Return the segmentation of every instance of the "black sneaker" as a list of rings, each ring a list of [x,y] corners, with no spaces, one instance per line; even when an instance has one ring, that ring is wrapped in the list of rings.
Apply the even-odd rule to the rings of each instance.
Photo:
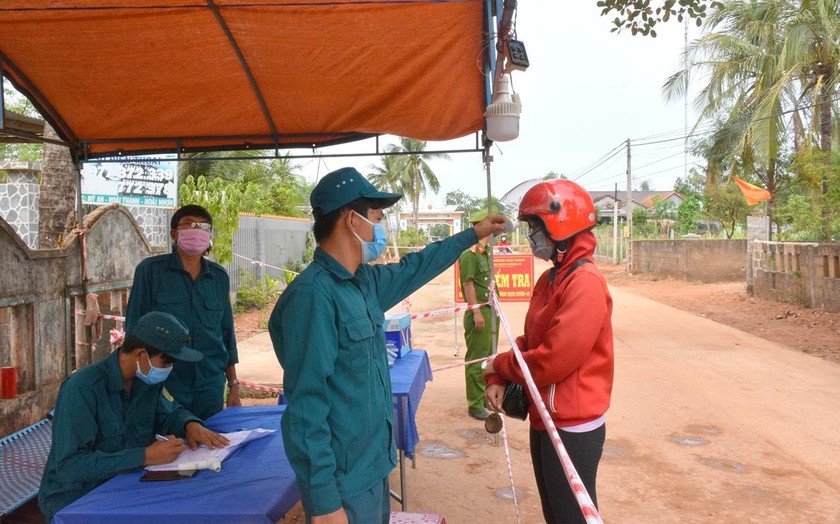
[[[479,410],[469,410],[469,416],[477,420],[483,421],[487,419],[490,414],[486,409],[483,408]]]

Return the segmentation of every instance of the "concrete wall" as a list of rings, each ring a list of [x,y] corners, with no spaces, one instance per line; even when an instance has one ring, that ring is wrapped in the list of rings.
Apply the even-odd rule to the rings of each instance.
[[[59,385],[72,371],[104,356],[109,352],[108,330],[114,324],[106,322],[103,336],[96,340],[92,350],[87,344],[86,331],[80,318],[74,314],[76,309],[83,309],[80,237],[74,233],[68,236],[60,249],[32,250],[19,237],[14,228],[0,218],[0,356],[0,366],[16,366],[18,377],[18,396],[14,399],[0,399],[0,438],[41,419],[53,408]],[[84,219],[89,290],[98,294],[102,312],[120,315],[133,277],[134,268],[142,259],[159,252],[150,247],[131,215],[124,207],[113,205],[99,208]]]
[[[831,244],[755,241],[753,249],[753,292],[755,296],[791,303],[810,308],[820,308],[833,312],[840,312],[840,244]]]
[[[632,272],[637,273],[646,273],[655,274],[659,276],[689,281],[702,282],[743,281],[746,273],[746,240],[633,240],[632,245]]]
[[[111,350],[109,329],[122,326],[104,319],[102,334],[88,346],[88,330],[74,311],[84,308],[81,277],[80,236],[70,234],[60,249],[33,250],[21,239],[18,230],[0,218],[0,362],[0,366],[15,366],[18,376],[18,395],[16,399],[0,399],[0,437],[10,434],[43,418],[53,408],[60,384],[71,372],[106,356]],[[136,266],[142,259],[172,250],[167,236],[170,212],[159,210],[130,209],[115,204],[98,208],[84,219],[87,273],[89,292],[97,293],[101,313],[122,316]],[[239,254],[228,267],[235,286],[240,266],[261,279],[264,273],[282,281],[282,272],[273,268],[285,266],[289,259],[302,257],[307,235],[313,224],[306,220],[242,217],[239,231],[234,238],[234,252]]]
[[[661,277],[701,282],[746,281],[746,269],[748,264],[752,271],[750,290],[756,297],[790,303],[809,308],[820,308],[833,312],[840,312],[840,245],[834,244],[753,241],[751,255],[747,257],[747,240],[647,240],[633,242],[633,272],[654,274]]]
[[[231,291],[234,295],[239,288],[242,272],[248,273],[254,278],[256,283],[263,283],[265,275],[284,284],[285,272],[280,268],[286,268],[289,261],[293,259],[302,259],[306,246],[306,235],[312,231],[313,224],[312,220],[296,218],[240,215],[238,229],[232,239],[233,259],[225,265],[231,280]]]

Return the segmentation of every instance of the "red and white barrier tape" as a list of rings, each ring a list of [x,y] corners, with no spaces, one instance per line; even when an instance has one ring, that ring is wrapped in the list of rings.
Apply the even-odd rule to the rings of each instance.
[[[292,270],[280,267],[274,266],[264,262],[246,257],[233,252],[233,256],[246,260],[253,264],[258,265],[261,267],[266,267],[274,269],[281,271],[288,272],[299,276],[299,272],[292,271]]]
[[[476,309],[489,304],[489,302],[484,302],[486,303],[475,304],[464,306],[459,306],[430,311],[422,313],[412,314],[410,318],[415,319],[427,318],[446,314],[450,314],[462,311]]]
[[[243,379],[239,379],[239,384],[249,389],[268,392],[282,394],[284,389],[280,388],[271,387],[259,384]]]
[[[511,488],[512,498],[516,513],[517,523],[521,523],[520,511],[516,494],[516,490],[513,475],[512,465],[506,429],[505,417],[501,417],[502,423],[502,427],[501,431],[509,477]]]
[[[100,314],[99,313],[98,318],[123,322],[125,321],[125,317],[112,315]],[[83,310],[76,310],[75,312],[77,316],[85,316],[87,311]]]
[[[111,329],[109,333],[109,341],[112,346],[120,345],[124,342],[125,336],[125,332],[121,330],[115,329]]]
[[[490,359],[492,357],[485,357],[468,361],[460,362],[453,364],[448,365],[435,368],[432,369],[432,372],[435,373],[439,371],[446,370],[459,367],[463,367],[468,365],[482,362]]]
[[[511,328],[505,316],[501,312],[500,303],[495,293],[491,288],[490,299],[500,316],[500,321],[511,343],[515,357],[523,373],[532,401],[536,402],[540,417],[546,427],[559,458],[568,482],[576,498],[587,524],[603,524],[600,515],[577,472],[553,422],[541,397],[525,360],[513,337]]]

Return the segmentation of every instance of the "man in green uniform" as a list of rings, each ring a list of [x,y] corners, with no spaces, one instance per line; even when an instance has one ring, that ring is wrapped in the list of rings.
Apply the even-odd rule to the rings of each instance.
[[[478,239],[478,242],[461,254],[458,261],[459,265],[460,283],[463,295],[469,305],[487,302],[490,279],[490,251],[487,247],[490,236]],[[485,305],[477,309],[467,310],[464,314],[464,330],[467,349],[465,356],[465,362],[491,356],[491,305]],[[485,420],[489,415],[484,403],[485,385],[480,362],[465,366],[466,397],[468,406],[468,415],[479,420]],[[481,210],[470,219],[471,224],[479,222],[487,216],[487,210]],[[498,327],[494,333],[498,341]],[[498,317],[496,317],[496,326],[498,326]]]
[[[209,250],[212,233],[212,217],[202,206],[188,205],[180,208],[172,215],[170,236],[175,244],[172,253],[144,259],[135,269],[134,279],[126,310],[126,330],[130,331],[138,318],[151,311],[163,311],[171,314],[184,323],[191,333],[193,346],[205,356],[200,362],[176,362],[172,373],[166,384],[167,389],[182,406],[204,420],[222,410],[225,404],[225,382],[230,389],[227,405],[240,405],[239,387],[235,368],[238,358],[230,299],[230,280],[226,271],[221,265],[204,258]]]
[[[382,223],[383,209],[393,205],[403,195],[380,192],[352,168],[343,168],[324,176],[309,197],[315,218],[314,235],[318,246],[312,263],[283,292],[269,319],[269,332],[279,361],[284,369],[284,392],[289,402],[281,422],[285,449],[296,475],[304,509],[312,523],[343,522],[363,524],[388,523],[390,508],[388,476],[396,463],[392,394],[385,346],[384,313],[453,263],[461,251],[482,237],[503,230],[503,216],[491,216],[468,230],[429,245],[421,251],[403,256],[399,263],[370,265],[384,250],[387,238]]]
[[[104,359],[79,370],[65,380],[59,391],[52,427],[52,444],[42,477],[39,493],[39,506],[49,521],[60,510],[118,473],[148,465],[165,464],[174,460],[185,448],[182,437],[193,450],[202,444],[210,448],[223,447],[229,443],[226,438],[205,428],[200,420],[175,402],[162,385],[174,361],[198,361],[203,357],[200,353],[186,346],[189,334],[184,325],[173,316],[165,313],[152,312],[139,319],[127,336],[124,345]],[[166,440],[156,440],[155,434],[168,435]]]

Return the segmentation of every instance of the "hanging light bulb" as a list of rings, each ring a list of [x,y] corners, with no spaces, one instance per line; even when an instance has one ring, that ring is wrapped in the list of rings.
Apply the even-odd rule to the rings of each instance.
[[[521,104],[519,95],[515,93],[511,94],[510,79],[510,74],[504,74],[497,78],[494,87],[493,102],[486,107],[485,115],[487,137],[494,141],[504,142],[516,139],[519,134],[519,116],[521,112]]]

